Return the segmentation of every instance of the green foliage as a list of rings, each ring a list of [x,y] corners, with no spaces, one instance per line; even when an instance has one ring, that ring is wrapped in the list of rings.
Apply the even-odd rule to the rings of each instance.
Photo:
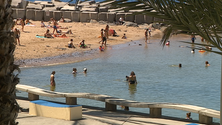
[[[190,34],[199,35],[207,41],[214,47],[220,50],[218,51],[211,51],[222,55],[222,49],[221,47],[222,43],[221,39],[222,25],[222,1],[220,0],[139,0],[135,1],[121,0],[117,0],[111,4],[111,8],[120,8],[125,11],[132,10],[144,10],[135,14],[142,14],[147,15],[161,19],[165,19],[163,23],[168,27],[164,30],[164,34],[162,38],[161,42],[163,46],[173,34],[185,34],[192,35]],[[206,46],[206,44],[201,44],[191,43],[197,45],[194,47],[198,48]],[[208,52],[209,50],[204,49]],[[106,1],[112,1],[108,0]]]

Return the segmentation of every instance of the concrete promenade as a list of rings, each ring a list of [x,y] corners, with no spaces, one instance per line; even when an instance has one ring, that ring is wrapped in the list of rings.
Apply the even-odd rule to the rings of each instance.
[[[191,121],[189,120],[170,117],[163,116],[162,118],[149,118],[149,115],[147,114],[135,112],[120,110],[114,111],[116,112],[106,111],[102,108],[86,106],[83,106],[82,113],[82,118],[81,120],[69,121],[51,118],[42,117],[34,116],[29,115],[28,111],[29,107],[29,101],[25,99],[17,99],[18,104],[19,104],[22,109],[23,110],[19,112],[17,119],[17,123],[18,121],[20,125],[51,125],[49,124],[58,125],[205,125],[203,124],[199,124],[198,121]],[[220,125],[218,124],[211,124],[214,125]]]

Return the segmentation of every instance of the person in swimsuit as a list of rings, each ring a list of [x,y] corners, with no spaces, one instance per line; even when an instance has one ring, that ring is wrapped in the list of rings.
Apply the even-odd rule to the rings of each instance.
[[[51,18],[51,20],[53,24],[53,35],[56,30],[57,33],[57,21],[56,23],[55,19]]]
[[[145,34],[145,42],[147,42],[148,38],[148,29],[146,29]]]
[[[54,74],[55,76],[55,71],[52,71],[50,78],[50,84],[51,86],[55,86],[56,84],[55,83],[55,79]]]
[[[110,25],[106,25],[105,32],[105,36],[107,40],[108,38],[109,26]]]
[[[191,39],[192,43],[194,43],[196,38],[195,35],[191,35]]]
[[[15,27],[14,35],[15,33],[15,37],[19,45],[20,45],[20,38],[19,40],[20,36],[20,32],[17,27],[16,29]]]
[[[136,76],[134,72],[132,71],[128,79],[129,84],[137,84]]]

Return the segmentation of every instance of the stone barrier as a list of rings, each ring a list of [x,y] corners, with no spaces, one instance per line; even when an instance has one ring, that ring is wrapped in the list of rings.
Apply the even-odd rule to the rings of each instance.
[[[98,14],[98,21],[107,21],[107,13],[106,12],[102,12]]]
[[[18,9],[16,10],[16,14],[17,16],[15,17],[20,18],[24,18],[25,16],[25,12],[26,14],[25,9]]]
[[[144,23],[144,15],[140,14],[139,15],[135,15],[135,23],[140,24]]]
[[[210,124],[213,122],[213,118],[220,118],[220,111],[215,110],[202,107],[193,105],[182,104],[176,103],[171,103],[163,102],[165,103],[145,102],[140,102],[113,97],[106,95],[95,94],[89,93],[68,93],[56,92],[39,88],[26,85],[19,84],[15,86],[17,90],[27,92],[28,94],[28,99],[32,101],[35,100],[39,100],[39,96],[51,97],[56,98],[56,97],[61,98],[66,98],[66,104],[69,105],[77,105],[77,98],[83,98],[95,100],[104,102],[105,104],[105,110],[110,111],[116,111],[117,109],[117,105],[126,106],[124,107],[144,108],[149,108],[150,113],[150,117],[162,117],[162,110],[163,108],[179,110],[196,113],[199,114],[199,122],[202,123],[206,124]]]
[[[14,19],[18,18],[16,12],[17,10],[16,9],[12,9],[12,16]]]
[[[54,17],[53,16],[53,11],[44,11],[44,19],[42,20],[46,21],[50,21],[50,18]]]
[[[89,13],[90,19],[98,21],[98,13],[96,12],[91,12]]]
[[[80,20],[80,12],[78,11],[74,11],[72,12],[72,16],[71,20],[75,22],[79,22]]]
[[[31,20],[35,20],[35,11],[32,9],[28,9],[26,12],[26,18]]]
[[[56,21],[60,20],[62,16],[62,12],[60,11],[53,11],[53,17]]]
[[[154,22],[160,22],[158,21],[163,22],[163,19],[157,18],[154,17]]]
[[[44,16],[44,11],[40,10],[35,10],[35,19],[33,20],[38,21],[39,21],[43,20]]]
[[[90,20],[89,12],[81,12],[80,15],[80,22],[89,22]]]
[[[107,21],[110,23],[114,23],[116,19],[116,13],[114,12],[109,12],[111,13],[107,13]]]
[[[154,22],[154,17],[149,16],[145,15],[145,22],[149,24]]]
[[[107,12],[99,12],[101,13],[93,12],[89,12],[83,11],[85,12],[75,11],[61,11],[43,10],[38,10],[28,9],[26,12],[25,9],[12,9],[13,13],[13,15],[12,13],[13,18],[23,18],[26,16],[27,19],[30,19],[35,21],[39,21],[43,20],[46,21],[50,21],[50,18],[54,18],[56,21],[60,20],[62,16],[65,18],[71,19],[71,21],[76,22],[89,22],[92,18],[92,20],[101,21],[106,21],[110,23],[118,22],[120,17],[122,16],[124,19],[124,21],[134,22],[138,24],[147,23],[157,22],[159,21],[163,22],[164,20],[152,17],[146,15],[138,14],[140,15],[135,15],[129,12],[130,13],[125,13]]]
[[[135,21],[135,15],[134,15],[131,13],[126,13],[125,15],[125,19],[123,20],[133,22]]]

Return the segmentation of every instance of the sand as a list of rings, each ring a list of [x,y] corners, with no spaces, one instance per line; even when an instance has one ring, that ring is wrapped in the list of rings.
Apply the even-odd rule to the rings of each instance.
[[[54,28],[45,28],[47,27],[42,28],[40,25],[40,21],[31,21],[34,26],[30,25],[24,27],[24,32],[21,31],[21,26],[16,24],[15,28],[19,28],[21,33],[20,38],[21,46],[17,45],[14,53],[15,59],[15,63],[22,66],[48,65],[51,64],[67,63],[76,62],[76,61],[85,60],[98,56],[99,49],[98,48],[102,44],[98,42],[102,39],[97,37],[101,36],[100,35],[100,31],[103,27],[104,30],[107,24],[101,24],[97,22],[93,23],[83,23],[79,22],[63,23],[59,23],[59,26],[64,27],[68,27],[68,29],[60,29],[63,31],[71,30],[74,34],[67,34],[67,38],[61,38],[57,37],[53,38],[36,38],[36,34],[37,35],[43,36],[47,29],[49,29],[51,34]],[[131,41],[140,40],[144,40],[144,34],[146,26],[140,27],[130,27],[119,25],[109,24],[110,29],[115,30],[119,36],[119,37],[108,36],[110,37],[107,41],[107,47],[114,45],[126,43]],[[159,30],[152,29],[152,37],[159,37],[161,33]],[[67,46],[70,39],[73,39],[76,48],[68,48]],[[79,43],[84,39],[87,46],[88,44],[88,48],[82,48],[78,47]],[[127,39],[121,39],[125,32]],[[94,56],[88,56],[95,52]],[[47,25],[49,23],[43,22]]]

